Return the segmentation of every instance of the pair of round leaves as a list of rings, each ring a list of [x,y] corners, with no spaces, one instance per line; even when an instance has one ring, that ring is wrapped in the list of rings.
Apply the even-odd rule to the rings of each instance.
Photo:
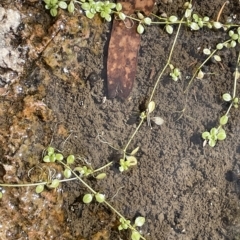
[[[88,203],[92,202],[93,198],[94,195],[96,200],[96,201],[100,203],[104,202],[105,200],[105,195],[100,193],[96,193],[95,195],[91,194],[85,194],[83,198],[83,202],[86,204],[90,204]]]

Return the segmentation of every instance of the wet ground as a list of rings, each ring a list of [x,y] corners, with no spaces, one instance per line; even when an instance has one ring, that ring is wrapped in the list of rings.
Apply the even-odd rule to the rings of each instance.
[[[239,110],[233,110],[226,128],[227,140],[218,143],[215,148],[203,147],[201,133],[218,124],[218,119],[227,109],[228,105],[222,102],[221,95],[226,92],[232,92],[233,84],[233,74],[239,48],[225,50],[220,52],[222,63],[208,62],[204,69],[207,73],[203,79],[194,81],[187,98],[183,92],[198,63],[204,60],[202,49],[206,47],[212,47],[229,38],[226,32],[205,29],[197,32],[189,31],[186,27],[182,27],[173,56],[172,63],[182,70],[182,80],[175,82],[166,73],[161,81],[154,98],[156,105],[154,115],[162,117],[165,122],[162,126],[153,125],[152,130],[145,123],[130,145],[130,149],[141,146],[137,154],[138,166],[125,173],[119,173],[117,164],[120,156],[117,152],[97,139],[97,134],[103,134],[104,138],[118,148],[123,148],[139,122],[136,117],[140,107],[150,94],[159,73],[165,64],[174,38],[166,33],[162,27],[156,26],[148,27],[142,37],[138,59],[137,74],[132,92],[126,100],[106,98],[106,73],[107,51],[111,25],[96,17],[92,20],[86,19],[81,12],[77,11],[72,15],[62,12],[61,17],[53,19],[45,9],[41,1],[4,1],[0,2],[0,22],[8,25],[1,24],[1,45],[2,57],[0,61],[0,147],[1,159],[0,176],[2,182],[17,183],[37,181],[32,175],[29,179],[28,173],[35,165],[43,167],[42,152],[49,144],[66,154],[73,154],[85,159],[95,169],[111,161],[117,162],[107,171],[107,178],[101,181],[90,178],[86,181],[95,189],[105,193],[110,202],[127,218],[132,220],[139,215],[146,217],[146,222],[142,229],[142,234],[148,239],[240,239],[240,206],[239,202],[240,186],[238,174],[240,173]],[[117,230],[117,216],[102,204],[92,203],[88,205],[82,203],[82,197],[87,191],[79,182],[63,183],[58,190],[45,191],[39,195],[34,192],[34,188],[4,188],[4,195],[1,201],[0,239],[63,239],[128,239],[128,235]],[[202,15],[215,19],[224,1],[204,1],[195,1],[195,11]],[[179,0],[166,3],[158,1],[154,11],[165,12],[169,15],[181,15],[183,2]],[[220,20],[225,21],[227,17],[233,17],[236,22],[240,21],[240,2],[232,0],[224,9]],[[53,165],[57,172],[62,171],[61,167]],[[181,118],[181,111],[185,106],[186,110]]]

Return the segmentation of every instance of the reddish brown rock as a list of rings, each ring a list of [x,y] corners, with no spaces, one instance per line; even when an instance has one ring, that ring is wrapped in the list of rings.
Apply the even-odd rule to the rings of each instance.
[[[131,21],[128,18],[125,22],[115,19],[113,24],[110,42],[108,52],[107,72],[108,80],[108,97],[111,98],[118,96],[123,99],[127,98],[132,90],[133,84],[135,78],[137,67],[137,60],[138,52],[140,44],[140,35],[136,32],[137,24]],[[132,14],[137,10],[144,12],[146,15],[150,13],[152,9],[154,4],[154,0],[131,0],[126,2],[120,1],[123,7],[123,12],[128,15]]]

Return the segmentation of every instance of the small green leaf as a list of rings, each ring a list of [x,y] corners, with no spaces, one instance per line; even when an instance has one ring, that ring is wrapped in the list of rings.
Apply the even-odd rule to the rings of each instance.
[[[65,169],[63,173],[65,178],[70,178],[72,174],[71,170],[69,169]]]
[[[221,57],[219,55],[215,55],[212,57],[216,60],[214,61],[220,62],[221,61]]]
[[[50,9],[50,13],[53,17],[57,16],[57,12],[58,13],[56,8],[52,8]]]
[[[50,162],[55,162],[56,158],[56,155],[54,154],[53,153],[50,157]]]
[[[210,29],[212,29],[212,27],[213,27],[211,23],[209,23],[211,22],[207,23],[207,27]]]
[[[104,17],[106,21],[110,22],[111,20],[111,15],[110,14],[106,14],[106,16]]]
[[[62,161],[64,157],[63,156],[63,155],[59,153],[55,155],[56,159],[56,160],[61,161]]]
[[[128,166],[132,166],[137,165],[137,159],[133,156],[126,156],[127,161],[126,161]]]
[[[75,160],[75,156],[73,155],[69,155],[67,158],[67,164],[73,164]]]
[[[125,230],[129,228],[130,222],[130,220],[125,220],[124,218],[120,218],[120,223],[122,223],[118,226],[118,230],[122,230],[125,229]]]
[[[138,152],[139,148],[140,147],[135,148],[130,154],[132,156],[136,154]]]
[[[42,0],[48,5],[50,5],[50,0]]]
[[[177,21],[179,19],[175,16],[170,16],[169,19],[169,21],[173,23]]]
[[[148,112],[149,114],[154,111],[155,107],[155,103],[156,102],[152,101],[148,104]]]
[[[181,73],[179,68],[175,68],[173,72],[174,72],[174,75],[178,77],[178,75],[179,77]]]
[[[40,193],[44,190],[44,185],[38,185],[35,190],[35,192],[39,194]]]
[[[151,119],[155,124],[160,126],[161,125],[165,122],[164,121],[161,117],[152,117]]]
[[[210,136],[210,133],[206,131],[207,132],[203,132],[202,134],[202,138],[208,140]]]
[[[141,225],[142,227],[145,222],[145,218],[143,217],[137,217],[135,220],[135,226],[141,227]]]
[[[225,95],[224,93],[222,97],[223,99],[223,100],[228,102],[232,100],[232,98],[230,94],[229,93],[225,93]]]
[[[116,4],[116,9],[118,12],[122,10],[122,5],[119,3]]]
[[[185,14],[185,18],[190,18],[192,13],[192,9],[186,9]]]
[[[106,173],[101,173],[97,175],[96,178],[96,179],[100,180],[105,178],[107,176]]]
[[[144,15],[140,12],[137,12],[137,15],[140,20],[144,19]]]
[[[209,17],[205,16],[203,19],[204,22],[208,22],[210,20]]]
[[[119,231],[123,230],[123,229],[122,225],[119,225],[118,228]]]
[[[220,29],[222,26],[223,25],[219,22],[213,22],[213,27],[217,29]]]
[[[83,202],[86,204],[88,204],[92,201],[93,197],[92,194],[85,194],[83,198]]]
[[[55,151],[53,147],[48,147],[47,151],[48,153],[48,155],[50,155],[54,154],[54,150]]]
[[[206,55],[210,55],[211,53],[211,51],[209,49],[205,48],[204,50],[203,48],[203,53]]]
[[[142,24],[139,24],[137,28],[137,32],[140,34],[142,34],[144,32],[144,28]]]
[[[49,186],[48,184],[47,187],[52,188],[57,188],[59,186],[59,182],[60,183],[58,179],[54,179]]]
[[[169,64],[170,69],[173,70],[174,70],[174,66],[171,64]]]
[[[121,167],[120,165],[119,170],[121,172],[125,171],[125,169],[122,165]]]
[[[80,173],[80,174],[84,174],[84,170],[83,167],[75,167],[73,171],[75,172],[76,171]]]
[[[231,44],[227,42],[223,44],[225,45],[224,46],[227,48],[231,48]]]
[[[190,28],[193,30],[199,30],[200,29],[197,23],[193,22],[190,24]]]
[[[138,240],[142,237],[141,236],[138,232],[134,231],[132,231],[131,238],[131,240]]]
[[[105,195],[103,194],[97,193],[95,196],[97,202],[101,203],[105,201]]]
[[[114,3],[110,3],[112,2],[108,3],[107,7],[110,9],[112,9],[116,8],[116,4]]]
[[[222,43],[218,43],[220,44],[217,44],[216,48],[219,50],[221,50],[222,49],[224,45]]]
[[[238,36],[239,38],[238,34],[234,34],[230,37],[234,40],[238,40]]]
[[[3,193],[1,191],[0,194],[0,200],[3,196]]]
[[[68,12],[73,13],[75,8],[74,3],[71,1],[68,6]]]
[[[235,47],[237,43],[235,42],[237,41],[232,40],[230,43],[230,45],[233,49]]]
[[[67,7],[68,7],[66,2],[62,1],[59,1],[58,3],[59,7],[63,9],[67,9]]]
[[[220,120],[220,124],[223,125],[227,124],[228,120],[228,116],[226,115],[225,115],[221,117]]]
[[[50,0],[50,2],[52,5],[56,5],[57,4],[59,0]]]
[[[44,162],[50,162],[50,156],[46,155],[43,159]]]
[[[212,137],[214,137],[218,132],[219,131],[215,128],[212,128],[210,131],[211,138]]]
[[[92,19],[93,18],[95,14],[90,12],[91,11],[86,11],[86,16],[90,19]]]
[[[200,69],[196,78],[199,79],[203,79],[204,75],[204,71],[203,73],[201,69]]]
[[[209,142],[209,146],[214,147],[216,144],[216,140],[210,139]]]
[[[226,133],[224,129],[221,129],[218,134],[217,137],[218,140],[224,140],[226,137]]]
[[[195,21],[198,22],[199,18],[200,17],[196,14],[192,14],[194,15],[192,16]]]
[[[235,97],[233,101],[235,104],[238,104],[239,100],[239,98]]]
[[[173,32],[173,27],[170,25],[166,25],[166,30],[168,34],[172,34]]]
[[[126,15],[124,13],[120,12],[119,14],[119,18],[124,21],[126,19]]]
[[[87,11],[90,10],[91,7],[89,3],[83,3],[81,6],[82,9]]]
[[[125,159],[120,159],[120,164],[119,171],[122,172],[128,170],[129,164],[129,162],[124,160]]]
[[[231,29],[228,33],[228,34],[231,38],[234,34],[234,31],[232,30]]]
[[[143,21],[146,25],[150,25],[152,21],[151,18],[147,17],[143,19]]]

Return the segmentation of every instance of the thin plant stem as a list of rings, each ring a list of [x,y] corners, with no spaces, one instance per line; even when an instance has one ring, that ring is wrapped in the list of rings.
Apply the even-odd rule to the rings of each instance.
[[[0,186],[9,187],[29,187],[27,186],[31,187],[31,186],[46,185],[50,183],[48,182],[40,182],[36,183],[32,183],[18,184],[10,184],[4,183],[6,184],[0,183]],[[75,178],[72,178],[59,180],[60,184],[62,182],[72,181],[73,180],[77,180],[76,176]]]
[[[138,232],[140,234],[140,238],[144,240],[146,240],[131,224],[127,224],[127,219],[118,211],[109,203],[105,200],[102,202],[106,205],[121,218],[123,219],[131,230],[134,231]],[[57,162],[60,162],[65,168],[69,169],[76,178],[88,189],[95,195],[98,193],[90,186],[80,177],[66,164],[62,161],[57,160],[59,161]]]
[[[125,160],[125,155],[128,147],[131,142],[136,134],[140,128],[146,117],[142,117],[140,122],[137,128],[136,128],[134,132],[130,138],[123,151],[124,153],[124,158]]]
[[[151,102],[154,95],[157,87],[162,76],[166,69],[169,65],[171,60],[174,48],[176,44],[176,43],[179,33],[181,26],[182,20],[181,20],[177,30],[176,37],[175,35],[174,41],[171,48],[167,62],[164,67],[160,74],[159,75],[157,80],[152,91],[151,95],[149,99],[149,103]],[[138,126],[130,138],[123,151],[124,153],[124,154],[123,158],[125,159],[126,152],[129,145],[133,139],[140,128],[144,121],[147,116],[147,113],[146,116],[142,117],[140,122]]]
[[[188,91],[190,86],[194,80],[194,79],[198,73],[199,71],[206,63],[219,49],[215,49],[204,61],[197,69],[193,75],[186,88],[184,91],[184,94]],[[232,39],[228,39],[230,40],[225,41],[223,44],[230,42]]]
[[[176,43],[179,33],[182,23],[182,20],[181,20],[179,25],[175,36],[174,41],[171,48],[167,62],[164,67],[160,74],[159,75],[152,91],[151,95],[149,99],[149,102],[151,102],[156,90],[156,89],[163,74],[170,63],[172,57],[173,51],[175,47]]]
[[[225,114],[227,117],[234,103],[233,101],[236,96],[236,93],[237,81],[239,77],[239,72],[238,70],[240,58],[240,53],[239,51],[237,62],[235,73],[234,80],[233,94],[232,101],[226,113]],[[218,131],[221,127],[221,126],[220,124],[218,127]]]
[[[60,162],[65,168],[69,169],[76,178],[87,188],[94,194],[98,193],[93,189],[83,180],[81,180],[83,179],[79,177],[69,166],[62,161],[58,160],[58,162]]]
[[[109,163],[93,171],[93,173],[95,173],[104,169],[109,166],[113,164],[113,162],[109,162]]]
[[[236,96],[236,93],[237,81],[239,77],[239,73],[238,68],[240,64],[239,65],[240,61],[240,53],[239,51],[238,57],[237,64],[235,72],[234,81],[233,96],[233,100]]]

